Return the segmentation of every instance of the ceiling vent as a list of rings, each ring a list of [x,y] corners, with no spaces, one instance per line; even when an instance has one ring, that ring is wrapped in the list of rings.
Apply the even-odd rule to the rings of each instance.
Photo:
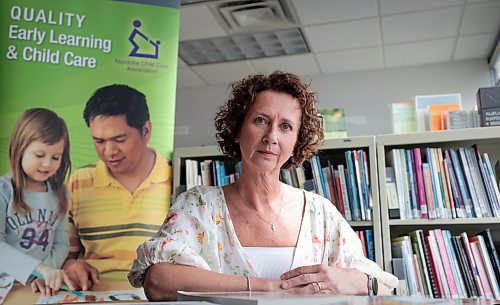
[[[293,27],[297,26],[292,10],[285,0],[250,0],[246,1],[230,1],[216,2],[212,7],[221,20],[227,27],[229,33],[243,33],[261,31],[268,31]]]

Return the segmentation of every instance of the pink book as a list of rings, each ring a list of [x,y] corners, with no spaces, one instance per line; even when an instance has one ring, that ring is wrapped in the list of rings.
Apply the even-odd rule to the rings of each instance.
[[[424,237],[425,241],[427,247],[429,251],[429,256],[431,264],[431,267],[435,276],[436,284],[439,295],[441,298],[445,298],[446,294],[444,289],[440,271],[439,269],[440,263],[441,265],[440,259],[436,252],[437,248],[433,247],[433,242],[434,244],[433,237],[429,235]]]
[[[418,195],[417,199],[418,209],[420,210],[422,219],[428,219],[427,204],[424,182],[422,170],[421,152],[419,147],[413,149],[413,153],[415,165],[414,171],[416,175]]]
[[[477,267],[482,287],[484,291],[485,297],[488,298],[492,299],[494,298],[493,294],[492,289],[488,280],[486,270],[482,260],[479,248],[479,243],[476,239],[476,241],[471,241],[470,243],[471,251],[473,255],[474,260]]]
[[[413,260],[415,269],[416,279],[419,295],[424,296],[425,296],[424,286],[422,273],[420,268],[418,258],[416,254],[413,254]]]
[[[436,238],[436,240],[441,257],[444,269],[446,275],[446,279],[448,283],[450,289],[451,297],[453,298],[457,298],[459,297],[458,292],[451,267],[449,258],[446,250],[442,233],[441,229],[436,229],[432,231],[434,231]]]
[[[471,248],[468,236],[466,232],[462,232],[460,235],[460,238],[465,251],[466,257],[467,255],[467,260],[473,273],[474,280],[479,296],[484,297],[485,293],[481,283],[481,280],[479,275],[477,266],[474,259]]]

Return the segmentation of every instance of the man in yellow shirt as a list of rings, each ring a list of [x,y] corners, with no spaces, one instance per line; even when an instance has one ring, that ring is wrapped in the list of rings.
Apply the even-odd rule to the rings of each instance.
[[[152,129],[145,97],[141,92],[125,85],[111,85],[97,90],[86,104],[83,114],[86,123],[90,130],[94,142],[94,146],[100,160],[95,164],[78,169],[71,175],[68,186],[72,193],[70,205],[70,252],[63,268],[73,281],[84,290],[89,289],[101,279],[115,281],[125,281],[133,260],[136,256],[135,251],[139,245],[158,231],[170,206],[171,180],[171,168],[167,160],[148,145]]]

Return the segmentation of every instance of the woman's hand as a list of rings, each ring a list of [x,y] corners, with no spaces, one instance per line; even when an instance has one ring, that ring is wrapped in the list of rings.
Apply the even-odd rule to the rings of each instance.
[[[318,265],[304,266],[293,269],[281,275],[282,283],[281,288],[291,293],[306,294],[312,294],[316,293],[321,294],[350,295],[367,295],[368,291],[367,282],[367,275],[356,269],[350,268],[337,268],[325,265],[319,264]]]
[[[43,288],[47,294],[47,288],[53,289],[52,290],[50,295],[53,295],[53,292],[58,291],[63,283],[67,285],[70,289],[74,290],[75,286],[64,271],[64,270],[60,269],[56,269],[44,264],[39,264],[35,270],[43,276],[45,288],[39,285],[39,281],[33,281],[36,283],[32,284],[32,288],[34,288],[33,285],[36,285],[38,289],[43,293]]]
[[[42,296],[54,296],[55,294],[54,290],[52,290],[49,286],[45,285],[45,281],[42,279],[35,278],[31,283],[31,287],[34,293],[35,292],[40,292]]]

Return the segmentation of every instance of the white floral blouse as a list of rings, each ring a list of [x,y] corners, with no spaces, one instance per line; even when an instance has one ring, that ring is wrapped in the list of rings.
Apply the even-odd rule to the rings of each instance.
[[[159,232],[148,241],[139,246],[137,250],[137,257],[128,276],[130,283],[135,287],[142,287],[146,270],[151,265],[164,262],[189,265],[225,274],[259,277],[258,272],[254,270],[238,239],[230,217],[222,188],[197,186],[180,195],[172,206]],[[396,287],[398,282],[396,277],[381,270],[379,266],[364,256],[360,239],[332,203],[323,197],[311,192],[305,192],[305,212],[300,231],[291,269],[304,265],[323,264],[338,267],[355,268],[362,272],[375,276],[378,280],[391,288]]]

